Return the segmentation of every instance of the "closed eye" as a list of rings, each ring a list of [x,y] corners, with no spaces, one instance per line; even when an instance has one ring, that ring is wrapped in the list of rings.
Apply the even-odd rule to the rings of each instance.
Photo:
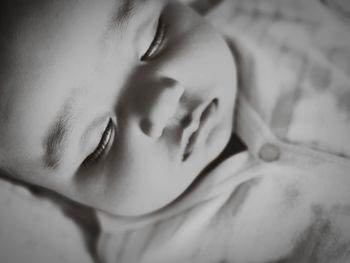
[[[99,161],[106,153],[110,147],[112,143],[115,131],[115,126],[112,120],[113,119],[110,119],[103,133],[99,143],[94,151],[88,156],[86,158],[81,165],[86,166],[91,165]]]
[[[155,57],[158,53],[164,42],[164,41],[166,34],[166,27],[164,21],[162,17],[160,17],[158,21],[158,23],[156,33],[153,40],[148,49],[145,53],[141,58],[141,61],[148,61]]]

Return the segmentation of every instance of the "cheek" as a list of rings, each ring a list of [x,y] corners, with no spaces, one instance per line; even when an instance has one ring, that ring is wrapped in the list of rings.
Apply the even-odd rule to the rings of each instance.
[[[136,136],[119,139],[116,143],[114,148],[111,153],[107,164],[110,178],[115,178],[115,180],[137,184],[142,181],[154,183],[154,181],[158,181],[165,177],[166,171],[172,170],[175,168],[175,164],[170,160],[168,149],[163,149],[160,144],[153,141],[146,140],[144,141]]]
[[[160,151],[156,146],[148,147],[143,144],[138,145],[137,148],[124,142],[111,152],[111,157],[107,159],[104,165],[86,174],[82,174],[81,179],[77,184],[81,195],[79,199],[84,199],[84,202],[111,213],[126,215],[138,215],[156,210],[168,204],[181,194],[192,180],[191,178],[182,167],[178,166],[167,157],[168,153]]]
[[[169,28],[169,38],[167,47],[163,54],[161,65],[161,69],[166,73],[176,79],[184,83],[188,89],[199,89],[202,91],[207,87],[213,87],[217,88],[218,85],[226,82],[230,82],[231,86],[233,81],[226,76],[235,75],[235,69],[232,60],[232,55],[222,36],[200,16],[184,7],[173,5],[176,6],[172,9],[168,18]]]

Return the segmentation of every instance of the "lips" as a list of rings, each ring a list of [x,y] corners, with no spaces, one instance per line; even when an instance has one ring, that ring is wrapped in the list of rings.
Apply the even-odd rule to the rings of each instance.
[[[207,106],[203,111],[200,116],[199,120],[193,120],[193,121],[191,125],[193,130],[189,137],[188,138],[186,146],[182,157],[182,161],[185,162],[190,156],[195,148],[202,142],[203,142],[202,138],[204,134],[207,129],[206,129],[214,115],[217,110],[218,106],[218,100],[214,98]]]

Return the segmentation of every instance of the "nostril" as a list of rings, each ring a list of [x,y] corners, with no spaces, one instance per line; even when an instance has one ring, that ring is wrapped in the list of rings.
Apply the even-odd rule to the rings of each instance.
[[[166,77],[162,77],[158,79],[157,88],[153,90],[157,91],[153,95],[152,99],[147,102],[147,108],[143,111],[141,113],[139,125],[143,133],[150,137],[157,138],[161,137],[165,128],[169,123],[176,113],[178,109],[179,103],[181,98],[184,93],[184,87],[177,81],[171,78]]]
[[[150,137],[154,138],[158,138],[162,136],[163,130],[161,126],[153,124],[150,120],[146,119],[142,119],[140,123],[140,127],[143,133]]]
[[[175,86],[179,83],[177,81],[171,78],[167,77],[162,77],[160,81],[161,81],[161,85],[164,87],[168,87],[170,88]]]
[[[182,118],[181,122],[181,126],[184,128],[188,127],[191,123],[192,123],[193,119],[192,115],[189,114],[187,115],[183,118]]]

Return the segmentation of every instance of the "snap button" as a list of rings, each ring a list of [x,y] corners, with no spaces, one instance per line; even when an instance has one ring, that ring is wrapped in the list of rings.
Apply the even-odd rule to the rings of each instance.
[[[265,143],[261,148],[259,152],[259,155],[260,159],[266,162],[272,162],[278,160],[280,157],[280,150],[276,145],[269,143]]]

